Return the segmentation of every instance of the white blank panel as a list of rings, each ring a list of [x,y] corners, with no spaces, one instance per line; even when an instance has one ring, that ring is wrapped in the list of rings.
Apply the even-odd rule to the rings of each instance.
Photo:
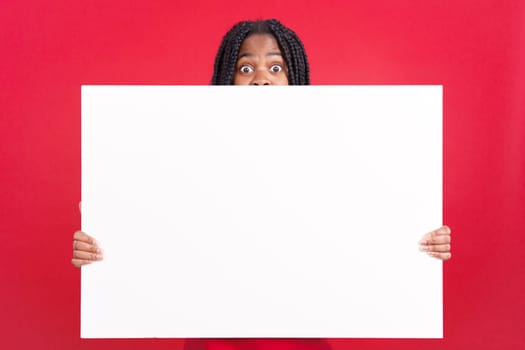
[[[81,335],[85,338],[194,337],[343,337],[442,338],[442,263],[418,251],[418,242],[423,234],[442,225],[442,86],[355,86],[261,87],[158,86],[82,86],[82,230],[97,238],[105,251],[105,260],[82,268]]]

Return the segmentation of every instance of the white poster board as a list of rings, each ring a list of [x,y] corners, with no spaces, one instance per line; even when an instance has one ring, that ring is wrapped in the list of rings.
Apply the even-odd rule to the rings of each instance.
[[[281,87],[140,86],[82,86],[82,230],[98,239],[105,251],[105,260],[82,268],[81,336],[85,338],[196,337],[335,337],[442,338],[442,263],[418,251],[418,242],[423,234],[442,225],[442,86],[335,86]]]

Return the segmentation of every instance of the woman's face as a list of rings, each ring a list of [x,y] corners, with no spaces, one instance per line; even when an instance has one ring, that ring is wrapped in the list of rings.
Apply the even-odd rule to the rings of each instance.
[[[245,39],[240,48],[234,76],[234,85],[288,85],[288,71],[287,67],[276,40],[271,34],[252,34]]]

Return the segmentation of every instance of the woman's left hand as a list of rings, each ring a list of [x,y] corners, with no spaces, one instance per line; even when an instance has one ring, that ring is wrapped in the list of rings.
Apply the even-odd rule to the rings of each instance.
[[[451,258],[451,229],[447,226],[443,226],[428,233],[423,236],[419,243],[421,251],[425,252],[432,257],[445,261]]]

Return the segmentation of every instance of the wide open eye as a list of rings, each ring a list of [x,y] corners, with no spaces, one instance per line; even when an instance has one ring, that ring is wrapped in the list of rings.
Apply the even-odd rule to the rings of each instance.
[[[282,71],[283,70],[282,66],[278,64],[275,64],[270,67],[270,71],[274,73],[278,73]]]
[[[252,73],[254,70],[251,66],[247,65],[244,65],[239,68],[239,72],[243,73],[244,74]]]

